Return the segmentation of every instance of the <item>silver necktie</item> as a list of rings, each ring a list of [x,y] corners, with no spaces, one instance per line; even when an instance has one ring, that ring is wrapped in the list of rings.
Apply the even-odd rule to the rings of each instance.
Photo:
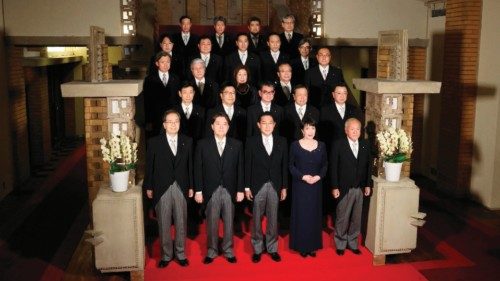
[[[190,117],[191,111],[190,110],[190,106],[187,106],[185,109],[185,114],[187,119],[191,118]]]
[[[304,60],[304,69],[307,70],[308,68],[308,60]]]
[[[356,159],[358,156],[358,142],[356,142],[352,144],[352,147],[353,153]]]
[[[302,121],[304,115],[303,108],[304,107],[299,107],[298,110],[299,117]]]
[[[170,141],[170,145],[173,155],[176,156],[177,150],[176,142],[175,139],[171,139]]]
[[[264,137],[264,144],[266,151],[269,154],[267,155],[271,155],[272,150],[271,152],[271,150],[269,137]]]
[[[326,80],[327,74],[327,70],[325,69],[324,68],[322,72],[324,80]]]
[[[163,73],[162,80],[163,85],[166,86],[167,84],[167,78],[166,73]]]
[[[222,141],[217,141],[218,151],[220,156],[222,156],[224,148],[224,142]]]

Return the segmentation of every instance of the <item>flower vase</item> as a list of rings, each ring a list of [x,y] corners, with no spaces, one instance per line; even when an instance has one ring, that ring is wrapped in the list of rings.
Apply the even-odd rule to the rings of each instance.
[[[400,180],[401,171],[402,167],[402,163],[395,163],[387,162],[383,162],[383,166],[385,170],[385,179],[390,182],[396,182]]]
[[[129,171],[127,170],[128,171],[116,172],[112,174],[109,174],[110,178],[110,182],[112,190],[112,191],[117,192],[122,192],[127,191],[128,187],[129,177]]]

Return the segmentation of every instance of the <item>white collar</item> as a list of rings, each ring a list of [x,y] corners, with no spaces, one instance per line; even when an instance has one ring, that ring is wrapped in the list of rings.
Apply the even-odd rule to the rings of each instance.
[[[205,77],[204,77],[200,80],[199,80],[195,78],[195,79],[197,86],[200,82],[205,83]]]
[[[173,136],[172,136],[167,133],[166,132],[166,136],[169,143],[170,143],[173,139],[176,143],[178,139],[178,134],[176,134]]]
[[[273,135],[271,133],[269,136],[265,136],[265,135],[261,133],[262,138],[263,140],[267,139],[271,141],[272,143],[273,139]]]
[[[272,103],[267,104],[269,105],[265,104],[262,100],[260,102],[263,109],[267,107],[269,107],[269,109],[271,109],[271,105]]]
[[[299,110],[299,108],[303,108],[303,113],[305,113],[307,104],[306,104],[302,106],[301,106],[296,103],[294,103],[296,111],[298,112]]]
[[[243,52],[242,53],[239,49],[238,52],[240,57],[243,55],[247,55],[248,51],[249,50],[247,50]]]
[[[184,109],[188,107],[191,108],[193,108],[193,103],[192,102],[188,104],[181,102],[182,108]]]
[[[273,55],[275,55],[279,56],[280,52],[280,50],[279,50],[275,52],[271,50],[270,51],[271,55],[275,56]]]
[[[329,65],[328,65],[325,67],[324,67],[320,65],[318,65],[321,72],[323,72],[323,70],[326,70],[328,73],[329,67]]]
[[[286,82],[280,80],[280,84],[282,87],[287,86],[291,86],[291,85],[290,81],[286,83]]]
[[[359,143],[359,139],[355,141],[352,141],[348,136],[347,139],[349,143],[351,146]]]
[[[214,137],[217,144],[219,141],[222,141],[224,145],[226,142],[226,137],[225,135],[222,139],[216,138],[218,137],[214,135]]]
[[[227,111],[229,109],[233,109],[234,108],[234,104],[232,105],[226,105],[223,103],[222,102],[223,108]]]
[[[346,108],[346,104],[345,103],[341,105],[341,104],[336,103],[338,102],[334,102],[335,105],[337,109],[343,108],[344,110]]]

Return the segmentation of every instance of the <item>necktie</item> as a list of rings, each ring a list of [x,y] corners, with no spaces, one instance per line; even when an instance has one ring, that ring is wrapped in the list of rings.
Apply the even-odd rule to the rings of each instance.
[[[228,116],[230,120],[232,120],[233,114],[233,108],[228,108],[227,111]]]
[[[292,38],[292,34],[290,33],[288,33],[287,36],[287,41],[290,42]]]
[[[341,106],[340,108],[339,106],[339,113],[342,119],[344,119],[345,113],[345,106]]]
[[[304,69],[307,70],[308,68],[308,60],[304,60]]]
[[[174,156],[176,156],[177,148],[176,144],[176,140],[175,139],[171,139],[170,142],[170,147],[172,151]]]
[[[358,142],[354,142],[352,145],[352,150],[355,157],[356,159],[358,156]]]
[[[186,118],[189,119],[190,117],[191,112],[190,110],[190,106],[186,106],[185,111]]]
[[[167,78],[166,73],[163,73],[162,80],[163,85],[166,86],[167,84]]]
[[[278,57],[277,53],[273,53],[272,56],[275,63],[277,63]]]
[[[270,106],[268,105],[264,105],[263,110],[263,112],[267,112],[270,111]]]
[[[271,155],[271,151],[272,153],[271,149],[269,137],[264,137],[264,144],[266,151],[269,154],[267,155]]]
[[[204,83],[203,82],[199,82],[198,85],[199,91],[200,89],[200,94],[203,95],[204,87]]]
[[[246,60],[246,55],[245,54],[241,54],[240,58],[243,65],[245,64]]]
[[[252,40],[255,47],[257,47],[258,43],[258,37],[256,36],[252,36]]]
[[[205,55],[203,58],[205,65],[205,67],[207,67],[209,62],[208,58],[209,57]]]
[[[303,108],[304,107],[299,107],[298,110],[299,117],[302,121],[304,115]]]
[[[217,141],[218,151],[220,156],[222,156],[224,148],[224,142],[222,141]]]
[[[189,39],[188,35],[183,35],[183,39],[185,46],[186,44],[187,46]]]
[[[322,70],[323,79],[326,80],[327,74],[327,70],[325,69]]]
[[[222,36],[223,35],[218,35],[217,38],[218,43],[221,48],[222,48],[223,43]]]
[[[288,101],[290,98],[290,90],[288,85],[284,85],[283,87],[283,91]]]

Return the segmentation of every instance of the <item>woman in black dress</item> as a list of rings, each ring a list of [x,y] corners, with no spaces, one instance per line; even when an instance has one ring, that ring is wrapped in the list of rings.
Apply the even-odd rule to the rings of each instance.
[[[290,248],[300,253],[302,257],[310,256],[315,258],[316,254],[315,251],[322,248],[322,180],[325,176],[327,171],[327,156],[325,144],[314,139],[316,132],[316,121],[311,118],[305,117],[302,122],[301,129],[303,134],[303,138],[292,143],[290,148],[289,167],[292,177],[292,201],[290,227]]]
[[[245,110],[251,105],[252,105],[258,101],[257,89],[250,84],[250,72],[247,66],[241,65],[235,68],[233,77],[234,79],[234,83],[236,90],[236,104],[245,109]]]

